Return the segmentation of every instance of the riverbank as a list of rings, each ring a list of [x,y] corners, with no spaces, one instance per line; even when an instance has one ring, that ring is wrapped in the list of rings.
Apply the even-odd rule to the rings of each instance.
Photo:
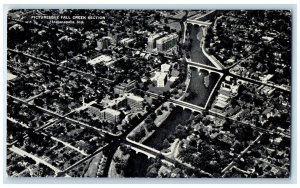
[[[120,178],[125,177],[124,173],[124,169],[121,167],[125,167],[127,166],[130,155],[129,153],[125,154],[121,151],[120,147],[118,147],[111,161],[111,163],[108,172],[108,177],[111,178],[111,177],[116,178]],[[118,168],[118,163],[120,164],[121,162],[121,164]],[[118,161],[119,160],[121,161]]]
[[[160,115],[156,115],[155,121],[154,119],[153,122],[155,126],[156,127],[152,130],[150,130],[147,127],[145,120],[144,120],[135,128],[133,130],[127,137],[127,139],[129,139],[133,141],[136,141],[131,139],[135,134],[137,134],[143,130],[145,131],[145,136],[142,137],[138,142],[138,143],[142,143],[154,134],[155,132],[168,117],[170,114],[172,110],[170,107],[170,103],[168,102],[166,102],[163,104],[155,110],[155,114],[158,114],[158,110],[159,110],[163,113]],[[162,110],[163,106],[166,108],[168,109],[166,110]],[[151,115],[150,115],[145,119],[150,118],[151,120]]]
[[[89,160],[88,166],[85,173],[84,172],[84,177],[98,177],[102,175],[103,175],[103,169],[106,163],[107,158],[103,155],[103,152],[100,152],[93,158]]]
[[[189,118],[191,114],[191,112],[186,110],[184,110],[180,107],[175,107],[172,112],[161,125],[159,129],[148,139],[142,144],[144,144],[159,151],[163,149],[163,141],[170,136],[175,133],[177,125],[180,124],[184,124]]]

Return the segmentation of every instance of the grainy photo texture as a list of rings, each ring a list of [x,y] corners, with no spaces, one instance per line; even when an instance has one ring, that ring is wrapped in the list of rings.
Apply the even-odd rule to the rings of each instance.
[[[29,9],[14,9],[8,11],[7,20],[7,99],[6,170],[9,177],[99,177],[203,178],[286,178],[290,177],[291,118],[291,12],[287,10],[149,10]]]

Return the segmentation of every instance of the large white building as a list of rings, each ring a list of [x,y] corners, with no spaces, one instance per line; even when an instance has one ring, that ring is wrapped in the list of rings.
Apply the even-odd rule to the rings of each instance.
[[[103,110],[100,113],[100,119],[103,120],[107,120],[109,122],[114,123],[118,123],[120,120],[120,113],[121,115],[120,111],[109,108],[107,108]]]
[[[133,110],[142,110],[143,108],[143,106],[144,98],[133,95],[128,95],[127,98],[127,105]]]
[[[167,73],[162,72],[158,72],[157,75],[156,79],[157,83],[157,87],[164,87],[167,81]]]
[[[161,72],[169,73],[171,66],[171,65],[165,63],[161,65]]]
[[[135,39],[127,38],[123,38],[125,39],[120,40],[120,43],[126,46],[129,46],[127,45],[131,44],[135,42]]]
[[[156,42],[159,38],[163,36],[163,33],[159,33],[149,36],[148,41],[147,49],[148,48],[150,50],[155,49],[156,47]]]
[[[94,65],[98,63],[102,63],[106,65],[107,66],[111,65],[112,61],[113,62],[111,57],[106,55],[101,55],[97,57],[88,61],[87,63],[93,65]]]
[[[135,88],[136,84],[136,81],[134,80],[128,83],[123,83],[119,84],[114,87],[114,93],[117,94],[123,94],[128,92]]]
[[[156,42],[156,46],[158,51],[166,51],[170,49],[171,48],[172,48],[177,44],[178,36],[176,33],[171,33],[173,34],[170,34],[164,37],[157,40]]]

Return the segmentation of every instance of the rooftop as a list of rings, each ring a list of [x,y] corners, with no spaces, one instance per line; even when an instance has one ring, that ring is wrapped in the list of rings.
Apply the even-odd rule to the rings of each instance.
[[[9,81],[14,79],[18,77],[8,72],[7,75],[7,80]]]
[[[102,112],[104,112],[112,114],[118,116],[116,115],[120,115],[120,111],[109,108],[104,109]]]
[[[155,72],[155,75],[149,79],[152,81],[158,80],[165,79],[165,78],[167,75],[167,73],[163,72]]]
[[[101,55],[87,62],[89,64],[95,65],[95,64],[103,62],[108,62],[112,60],[113,59],[109,56],[103,55]]]
[[[157,39],[157,38],[162,36],[164,34],[162,33],[156,33],[158,34],[151,35],[149,36],[148,41],[148,42],[154,40],[152,39]]]
[[[171,67],[171,65],[165,63],[161,65],[161,71],[169,71]]]
[[[144,101],[144,98],[134,95],[128,95],[127,98],[137,101],[141,102]]]
[[[170,34],[157,40],[157,44],[162,43],[165,41],[167,41],[172,40],[177,38],[179,36],[175,33],[171,33],[173,34]]]
[[[134,41],[134,39],[129,38],[125,38],[121,40],[120,43],[129,43]]]
[[[166,73],[160,72],[159,71],[157,78],[157,79],[161,80],[162,79],[166,79],[164,78],[168,75]]]

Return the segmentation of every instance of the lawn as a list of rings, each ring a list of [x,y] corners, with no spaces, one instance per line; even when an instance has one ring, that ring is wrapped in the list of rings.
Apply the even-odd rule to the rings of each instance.
[[[149,84],[148,87],[148,91],[151,92],[158,94],[162,94],[163,92],[170,91],[171,87],[170,89],[171,82],[169,81],[167,81],[165,85],[165,87],[157,87],[152,85],[154,84]]]

